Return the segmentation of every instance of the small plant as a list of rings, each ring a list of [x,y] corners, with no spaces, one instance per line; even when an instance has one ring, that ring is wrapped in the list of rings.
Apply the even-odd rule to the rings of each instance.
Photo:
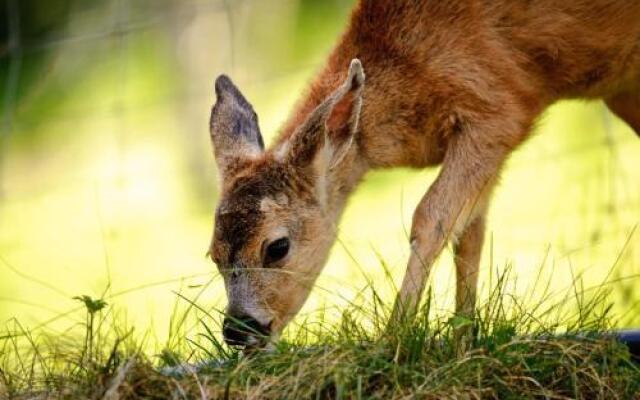
[[[103,299],[94,299],[88,295],[74,296],[73,299],[80,301],[84,304],[86,311],[86,329],[84,349],[81,359],[81,365],[91,361],[93,357],[94,339],[94,326],[96,313],[97,314],[108,305]]]

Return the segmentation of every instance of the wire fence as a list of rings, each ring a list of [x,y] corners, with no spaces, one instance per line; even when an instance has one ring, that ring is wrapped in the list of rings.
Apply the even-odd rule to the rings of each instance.
[[[195,17],[208,14],[221,15],[228,26],[226,36],[230,42],[234,42],[234,31],[238,29],[233,17],[234,11],[249,4],[254,0],[219,1],[213,0],[206,1],[164,2],[165,10],[147,15],[133,17],[129,15],[130,2],[123,0],[104,1],[113,11],[104,13],[104,18],[113,20],[110,28],[91,29],[77,34],[69,33],[67,28],[61,28],[38,39],[32,38],[25,42],[21,40],[20,19],[20,0],[7,0],[7,24],[9,33],[6,43],[0,47],[0,63],[4,62],[8,67],[4,77],[2,122],[2,139],[0,145],[0,160],[5,159],[7,143],[14,132],[18,90],[23,74],[23,63],[26,58],[37,54],[54,55],[61,48],[77,47],[89,49],[93,46],[107,43],[112,45],[111,53],[119,60],[119,79],[112,93],[125,92],[127,56],[124,51],[131,36],[158,29],[173,39],[191,24]],[[144,101],[137,102],[134,107],[125,107],[121,96],[114,96],[112,107],[92,106],[90,101],[76,106],[50,112],[42,125],[82,121],[98,117],[115,117],[165,105],[173,105],[186,102],[190,99],[208,97],[211,93],[212,72],[205,85],[199,84],[197,88],[183,88],[171,91],[157,92]],[[322,59],[286,67],[277,73],[262,78],[258,81],[249,79],[243,80],[243,86],[262,85],[285,78],[293,74],[307,72],[319,66]],[[234,46],[231,45],[227,54],[218,54],[218,58],[229,60],[230,72],[234,69]],[[3,172],[3,163],[0,161],[0,194],[4,185]],[[84,16],[72,14],[67,18],[71,21]],[[36,196],[47,189],[40,188]],[[4,200],[10,200],[11,196],[4,195]],[[62,182],[63,186],[75,182]],[[116,130],[113,135],[123,135]],[[336,2],[348,4],[348,0]]]
[[[190,189],[197,192],[203,184],[201,171],[208,168],[208,152],[194,147],[194,135],[203,135],[206,108],[197,108],[211,100],[211,86],[214,75],[222,71],[240,75],[240,86],[273,95],[287,94],[272,88],[294,75],[305,78],[322,64],[325,52],[290,50],[286,57],[278,53],[270,60],[258,46],[269,42],[268,35],[280,29],[289,29],[290,37],[275,35],[269,51],[279,47],[291,47],[301,29],[313,44],[320,40],[295,24],[306,24],[295,12],[302,7],[309,7],[309,2],[290,0],[275,1],[268,5],[259,0],[234,0],[148,1],[106,0],[88,8],[80,2],[68,0],[69,10],[64,23],[40,35],[25,35],[23,24],[28,20],[24,1],[4,0],[7,38],[0,45],[0,65],[2,73],[2,131],[0,141],[0,208],[37,200],[57,191],[94,185],[97,178],[89,174],[64,174],[47,179],[36,179],[37,184],[28,184],[34,173],[22,163],[11,164],[7,161],[17,152],[19,156],[34,163],[28,156],[30,146],[46,146],[47,141],[58,139],[39,136],[24,146],[16,146],[13,142],[22,142],[20,135],[30,136],[35,111],[45,112],[44,117],[38,116],[37,131],[57,131],[60,124],[85,132],[93,129],[92,120],[107,119],[118,166],[116,176],[108,179],[119,180],[118,174],[127,174],[127,153],[139,127],[130,117],[140,114],[163,114],[169,109],[183,116],[179,124],[165,130],[192,131],[184,148],[172,149],[184,153],[189,172],[198,177]],[[598,208],[613,207],[626,218],[617,228],[593,229],[616,238],[639,222],[640,199],[635,172],[620,160],[620,150],[638,139],[618,132],[610,113],[601,106],[592,108],[602,136],[593,140],[576,141],[551,151],[549,146],[538,146],[540,151],[515,160],[509,165],[509,172],[530,171],[573,161],[584,163],[598,159],[607,169],[606,175],[598,178],[607,194]],[[76,99],[63,107],[48,103],[37,107],[30,106],[47,95],[52,85],[62,94],[78,97],[59,88],[68,85],[76,90],[74,82],[104,64],[108,64],[110,84],[108,92],[80,101]],[[166,65],[163,73],[149,78],[142,96],[131,95],[132,87],[139,85],[131,76],[142,76],[138,70],[162,59],[156,57],[144,62],[132,61],[153,46],[163,46]],[[172,166],[161,166],[155,172],[168,180],[184,178],[184,172]],[[353,0],[333,0],[333,13],[344,19]],[[567,210],[555,211],[552,207],[549,214],[531,214],[528,219],[545,224]],[[579,168],[563,175],[566,181],[581,179],[587,168]],[[162,285],[184,276],[180,275],[164,279],[147,279]],[[84,52],[97,60],[77,60],[73,57]],[[73,162],[52,169],[75,169],[80,165]],[[11,228],[4,225],[5,239],[12,243]],[[335,34],[331,31],[321,38],[325,42]],[[255,15],[255,7],[265,13],[263,17]],[[209,67],[202,60],[213,60],[214,65]],[[213,58],[200,54],[215,51]],[[59,140],[73,142],[72,135]],[[265,72],[252,74],[260,66]],[[256,30],[255,24],[268,25]],[[264,59],[269,68],[259,65]],[[309,14],[322,12],[312,8]],[[212,47],[212,42],[226,44]],[[177,80],[172,84],[167,84],[165,80]],[[33,69],[42,71],[34,76]]]

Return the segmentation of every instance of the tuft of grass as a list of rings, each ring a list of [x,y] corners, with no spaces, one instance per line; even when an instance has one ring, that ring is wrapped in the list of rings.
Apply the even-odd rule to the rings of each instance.
[[[550,399],[640,399],[640,369],[631,359],[626,347],[616,341],[610,333],[613,324],[606,286],[583,290],[577,282],[573,291],[559,299],[549,295],[532,307],[508,293],[505,277],[500,278],[473,320],[444,315],[436,311],[431,292],[415,319],[387,327],[388,307],[372,287],[343,312],[338,322],[302,323],[270,350],[245,355],[239,350],[227,347],[220,339],[218,314],[214,315],[188,298],[190,312],[201,310],[197,332],[170,339],[171,346],[163,349],[156,355],[145,353],[140,339],[134,340],[129,330],[116,318],[106,318],[111,314],[104,304],[89,297],[80,297],[87,307],[84,340],[76,333],[33,335],[14,321],[0,342],[0,398],[17,399],[192,399],[444,399],[448,398],[491,399],[545,398]],[[456,329],[473,324],[474,336],[463,352],[456,340]],[[184,325],[186,315],[176,316],[177,325]]]

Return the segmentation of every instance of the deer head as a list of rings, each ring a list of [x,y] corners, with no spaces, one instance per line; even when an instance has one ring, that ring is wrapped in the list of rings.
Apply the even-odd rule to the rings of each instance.
[[[256,115],[252,107],[227,76],[219,76],[215,85],[217,100],[211,112],[210,132],[221,181],[221,196],[216,209],[213,235],[209,253],[223,276],[228,302],[223,329],[225,340],[231,345],[260,346],[277,336],[305,302],[325,262],[335,236],[335,223],[339,213],[333,194],[341,189],[334,188],[336,172],[345,167],[347,155],[354,147],[354,137],[357,133],[364,83],[364,73],[359,60],[353,60],[343,83],[314,110],[290,137],[271,150],[265,150]]]

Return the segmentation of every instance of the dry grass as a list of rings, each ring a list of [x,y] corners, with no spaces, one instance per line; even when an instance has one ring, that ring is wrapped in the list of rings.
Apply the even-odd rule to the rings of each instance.
[[[87,307],[87,322],[83,334],[32,336],[15,321],[0,343],[0,398],[23,399],[245,399],[441,399],[445,398],[490,399],[546,398],[551,399],[621,399],[640,398],[640,369],[631,361],[627,348],[606,334],[611,326],[606,290],[575,292],[555,303],[544,301],[526,312],[522,304],[505,292],[504,280],[500,280],[487,301],[478,311],[474,324],[475,338],[465,352],[460,352],[453,337],[456,329],[473,322],[458,317],[448,318],[436,316],[429,300],[415,320],[394,327],[393,334],[384,333],[388,309],[373,290],[370,301],[364,301],[345,310],[338,324],[303,324],[270,352],[262,352],[247,356],[222,344],[218,333],[210,328],[217,323],[203,308],[200,332],[193,337],[181,335],[172,338],[172,348],[166,348],[158,355],[149,355],[121,324],[107,323],[102,304],[89,298],[81,298]],[[194,302],[188,310],[199,309]]]

